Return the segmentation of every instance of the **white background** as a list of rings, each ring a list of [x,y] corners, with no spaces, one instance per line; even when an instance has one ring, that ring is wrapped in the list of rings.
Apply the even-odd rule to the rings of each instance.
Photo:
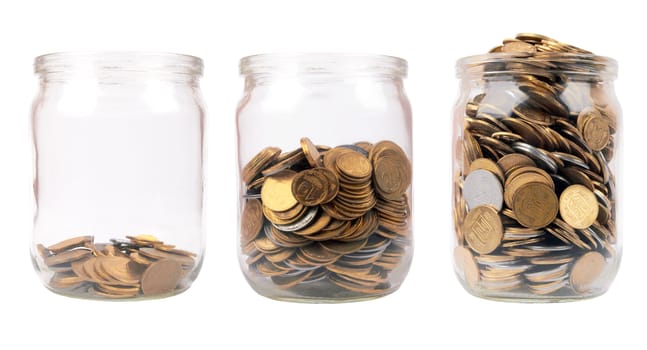
[[[622,1],[347,1],[111,1],[3,1],[0,10],[0,277],[0,348],[74,349],[133,348],[143,349],[190,348],[306,349],[330,348],[385,349],[435,348],[524,349],[646,348],[644,316],[647,312],[645,205],[645,102],[645,12]],[[256,295],[245,283],[235,257],[236,218],[234,112],[243,84],[238,75],[238,58],[248,54],[287,51],[341,51],[392,54],[409,60],[410,77],[405,83],[414,110],[415,216],[416,249],[413,266],[402,288],[394,294],[374,301],[337,305],[306,305],[273,301]],[[450,114],[458,89],[453,63],[462,56],[484,52],[518,32],[538,32],[619,60],[620,70],[616,90],[624,110],[624,166],[622,170],[624,257],[617,279],[608,293],[592,300],[563,304],[531,305],[485,301],[466,294],[453,275],[450,257]],[[28,251],[32,214],[32,162],[28,126],[30,103],[37,89],[32,70],[33,58],[42,53],[71,50],[146,50],[188,53],[204,58],[206,68],[202,88],[208,108],[207,254],[202,272],[192,288],[181,295],[163,300],[120,303],[77,300],[54,295],[42,286],[33,271]]]

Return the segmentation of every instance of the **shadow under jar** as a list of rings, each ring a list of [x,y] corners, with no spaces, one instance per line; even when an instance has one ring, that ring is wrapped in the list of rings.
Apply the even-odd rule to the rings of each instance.
[[[275,299],[306,302],[340,302],[376,298],[397,290],[407,274],[413,253],[411,225],[411,112],[402,81],[406,74],[406,60],[388,56],[336,54],[296,54],[292,55],[260,55],[243,58],[240,64],[241,73],[245,78],[245,89],[237,114],[239,176],[240,180],[238,254],[242,270],[251,287],[261,295]]]
[[[616,61],[534,34],[521,34],[488,54],[463,58],[457,62],[458,75],[461,80],[461,93],[455,109],[453,128],[454,152],[453,163],[454,183],[453,198],[455,242],[454,265],[457,276],[467,291],[479,297],[510,301],[553,302],[589,298],[605,293],[616,276],[621,257],[621,242],[616,224],[618,194],[616,190],[617,164],[621,111],[614,92],[613,81],[618,73]]]
[[[35,70],[40,79],[40,90],[33,103],[32,122],[35,169],[34,190],[36,209],[31,249],[32,262],[41,280],[50,291],[69,296],[93,299],[137,299],[170,296],[186,290],[197,276],[201,266],[204,249],[203,218],[203,134],[204,110],[199,84],[203,65],[199,58],[177,54],[151,53],[106,52],[102,53],[58,53],[36,57]]]

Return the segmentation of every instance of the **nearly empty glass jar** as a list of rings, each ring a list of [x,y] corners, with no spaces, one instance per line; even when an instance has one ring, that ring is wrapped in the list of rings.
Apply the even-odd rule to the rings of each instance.
[[[240,68],[245,80],[245,90],[237,112],[239,189],[239,259],[242,270],[252,288],[263,296],[283,300],[321,302],[337,302],[375,298],[397,290],[407,274],[412,256],[411,203],[411,110],[402,84],[407,70],[406,61],[393,57],[374,55],[331,54],[252,55],[241,60]]]
[[[58,53],[36,57],[34,70],[40,79],[40,89],[33,103],[32,124],[35,163],[34,192],[36,209],[30,255],[39,277],[48,289],[67,296],[95,299],[133,299],[169,296],[185,291],[197,276],[201,266],[204,248],[203,217],[203,140],[204,109],[199,84],[203,65],[199,58],[184,55],[160,53],[108,52],[104,53]]]
[[[617,222],[618,192],[616,188],[621,125],[621,110],[613,90],[618,67],[615,61],[541,35],[524,33],[507,40],[487,54],[463,58],[456,63],[461,89],[454,115],[453,144],[455,271],[465,289],[476,296],[500,300],[545,302],[583,299],[600,295],[608,289],[616,275],[621,258],[622,244]]]

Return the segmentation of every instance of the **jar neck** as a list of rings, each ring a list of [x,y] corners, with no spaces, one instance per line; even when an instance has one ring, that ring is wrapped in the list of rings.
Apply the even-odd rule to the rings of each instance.
[[[354,79],[401,80],[407,76],[407,61],[396,57],[380,55],[356,54],[314,53],[306,54],[264,54],[245,57],[240,60],[240,74],[244,76],[248,83],[270,83],[274,81],[286,79],[295,79],[314,82],[325,82],[346,81]]]
[[[203,71],[203,64],[201,59],[193,56],[179,54],[142,52],[92,52],[88,53],[74,52],[65,52],[42,55],[36,58],[34,64],[34,70],[43,83],[52,82],[64,83],[76,79],[86,79],[108,84],[124,84],[140,82],[148,80],[156,80],[193,85],[197,85]]]
[[[551,80],[569,79],[568,80],[597,82],[602,81],[613,81],[617,76],[617,62],[611,58],[589,54],[557,53],[546,53],[529,54],[519,53],[493,53],[466,57],[457,61],[456,68],[458,78],[470,80],[501,80],[511,77],[522,75],[532,75]]]

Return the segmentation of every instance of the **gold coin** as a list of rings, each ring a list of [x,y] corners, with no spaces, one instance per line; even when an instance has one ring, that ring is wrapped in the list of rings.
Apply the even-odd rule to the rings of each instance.
[[[95,263],[95,267],[103,271],[108,278],[122,285],[126,285],[139,284],[139,275],[131,263],[131,259],[126,257],[108,256],[103,257],[99,257]]]
[[[241,218],[241,243],[245,245],[254,240],[260,232],[263,224],[263,216],[262,205],[260,201],[256,199],[250,199],[245,202]]]
[[[512,53],[524,53],[531,54],[536,52],[536,48],[531,44],[526,43],[522,41],[511,41],[513,42],[508,42],[504,44],[501,48],[501,52]]]
[[[283,171],[267,177],[261,191],[261,197],[263,205],[274,211],[286,211],[293,207],[298,203],[296,198],[292,195],[292,183],[297,173],[291,170],[283,170]]]
[[[502,183],[505,181],[505,176],[503,172],[499,166],[493,161],[487,158],[479,158],[474,160],[470,165],[468,174],[473,171],[478,169],[482,169],[487,170],[496,175]]]
[[[593,224],[597,218],[599,209],[597,200],[594,194],[588,189],[581,185],[578,184],[570,186],[563,191],[559,200],[559,209],[560,215],[564,221],[574,228],[581,229],[587,228]]]
[[[596,116],[591,118],[584,124],[582,132],[584,139],[589,147],[594,151],[600,151],[605,148],[608,144],[610,139],[610,135],[609,126],[608,120],[600,116]]]
[[[49,256],[44,258],[44,263],[50,267],[63,264],[69,263],[86,258],[92,255],[92,250],[83,248],[77,248],[75,249],[61,252],[57,254]]]
[[[281,154],[281,149],[274,147],[268,147],[263,149],[248,162],[241,171],[242,179],[245,184],[249,184],[253,180],[260,174],[261,170],[274,161]]]
[[[536,167],[535,163],[532,159],[525,155],[518,153],[510,153],[500,158],[497,162],[498,167],[503,171],[506,177],[512,171],[520,167],[530,166],[531,167]]]
[[[466,248],[462,246],[457,246],[454,251],[454,260],[456,268],[456,271],[463,280],[467,283],[470,288],[474,288],[479,284],[480,274],[478,266],[471,252]]]
[[[558,200],[552,188],[543,183],[534,182],[524,184],[516,191],[512,200],[512,207],[516,220],[525,227],[535,229],[544,227],[550,224],[556,218],[559,205]]]
[[[141,279],[141,291],[146,296],[150,296],[168,293],[172,292],[177,286],[180,280],[182,273],[182,267],[178,261],[171,259],[163,259],[155,262],[148,266],[144,272]]]
[[[77,236],[79,237],[74,237],[60,242],[50,246],[46,249],[55,254],[68,250],[79,247],[83,247],[92,242],[93,240],[93,236]]]
[[[66,289],[78,286],[85,281],[83,278],[76,275],[72,273],[57,273],[52,276],[49,282],[49,287],[57,289]]]
[[[339,190],[339,183],[333,172],[325,168],[315,168],[299,172],[293,179],[291,187],[292,193],[298,202],[306,206],[314,206],[328,202],[336,196]]]
[[[366,157],[362,156],[360,153],[352,151],[341,154],[337,159],[336,164],[341,173],[355,179],[363,179],[371,176],[372,172],[372,168],[371,164]]]
[[[471,209],[468,213],[465,219],[463,229],[466,240],[471,249],[480,254],[487,254],[493,251],[500,245],[503,235],[503,230],[502,223],[497,211],[494,207],[483,205]]]
[[[311,167],[315,168],[316,167],[322,167],[323,165],[321,158],[321,154],[319,152],[316,147],[309,138],[303,137],[300,141],[301,146],[304,154],[307,160]]]
[[[606,263],[604,256],[597,252],[588,252],[580,257],[573,265],[570,274],[570,286],[578,293],[585,293],[591,290],[595,285],[604,270]]]
[[[412,176],[412,172],[411,165],[404,151],[395,143],[388,141],[381,141],[374,146],[369,155],[373,166],[373,179],[377,192],[384,198],[388,200],[397,200],[404,194],[411,184]]]

